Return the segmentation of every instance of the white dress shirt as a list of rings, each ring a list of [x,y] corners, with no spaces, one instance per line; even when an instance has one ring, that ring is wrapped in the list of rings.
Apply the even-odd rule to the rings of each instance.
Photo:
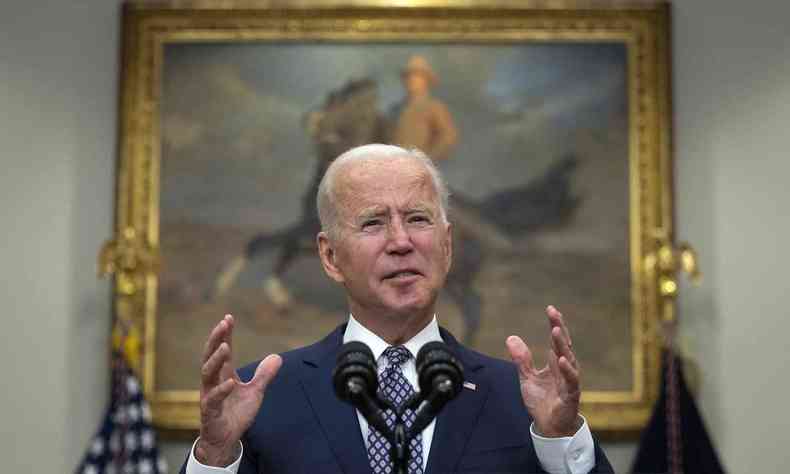
[[[538,435],[534,430],[534,424],[529,428],[537,456],[544,470],[551,474],[586,474],[595,466],[595,456],[593,440],[587,422],[583,419],[583,424],[573,437],[547,438]],[[377,361],[379,374],[389,365],[387,359],[381,356],[389,344],[359,323],[350,315],[347,327],[342,342],[359,341],[368,345]],[[186,474],[237,474],[244,450],[242,445],[239,457],[229,466],[223,468],[202,465],[195,457],[194,450],[197,440],[192,447],[186,469]],[[423,345],[432,341],[442,341],[436,316],[426,327],[403,345],[415,356]],[[423,471],[426,467],[435,427],[435,419],[422,431],[423,455]],[[411,357],[402,367],[404,376],[415,389],[419,392],[415,358]],[[367,448],[369,428],[368,423],[361,413],[357,411],[362,436]]]

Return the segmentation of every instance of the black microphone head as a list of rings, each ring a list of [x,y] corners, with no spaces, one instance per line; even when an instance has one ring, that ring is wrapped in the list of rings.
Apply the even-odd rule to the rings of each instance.
[[[375,361],[373,354],[370,348],[364,343],[360,341],[351,341],[346,343],[341,347],[336,360],[339,364],[346,356],[350,354],[357,353],[361,354],[366,360],[370,360]]]
[[[358,341],[352,341],[343,345],[337,357],[336,367],[333,371],[333,385],[336,394],[341,400],[350,401],[353,394],[349,392],[349,381],[353,381],[361,386],[371,397],[375,398],[378,383],[377,372],[377,365],[372,352],[366,344]]]
[[[417,354],[416,363],[420,389],[423,394],[430,394],[435,388],[435,384],[441,381],[450,381],[451,390],[443,395],[449,400],[453,398],[460,392],[463,381],[463,369],[462,365],[448,345],[438,341],[433,341],[424,345]]]

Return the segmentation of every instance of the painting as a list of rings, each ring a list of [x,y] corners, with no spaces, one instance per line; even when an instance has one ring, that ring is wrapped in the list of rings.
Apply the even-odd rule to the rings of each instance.
[[[196,428],[200,349],[211,327],[227,312],[235,315],[234,358],[241,363],[315,342],[349,317],[343,291],[323,274],[315,249],[317,184],[329,163],[347,148],[374,141],[424,149],[443,172],[451,191],[450,219],[454,227],[455,259],[436,313],[441,324],[481,352],[505,358],[504,341],[509,334],[522,335],[540,357],[549,348],[544,308],[552,303],[564,312],[574,335],[574,347],[584,367],[584,408],[595,429],[635,430],[644,422],[656,388],[658,345],[648,336],[658,314],[651,282],[640,272],[641,255],[651,248],[650,228],[666,226],[660,207],[667,205],[666,105],[663,8],[539,10],[447,9],[245,9],[128,4],[125,13],[123,128],[118,204],[119,230],[135,228],[158,256],[158,266],[139,275],[139,290],[118,298],[144,329],[142,378],[159,426]]]

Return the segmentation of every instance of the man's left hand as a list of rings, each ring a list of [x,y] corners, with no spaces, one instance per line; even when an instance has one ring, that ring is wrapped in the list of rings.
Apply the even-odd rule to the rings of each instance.
[[[531,351],[519,336],[509,336],[506,341],[506,346],[513,362],[517,365],[521,392],[525,406],[534,420],[538,434],[545,437],[554,437],[573,436],[583,424],[579,415],[580,387],[580,369],[576,358],[572,350],[572,342],[561,313],[552,306],[548,306],[546,312],[550,327],[550,346],[547,365],[539,370],[534,367]]]

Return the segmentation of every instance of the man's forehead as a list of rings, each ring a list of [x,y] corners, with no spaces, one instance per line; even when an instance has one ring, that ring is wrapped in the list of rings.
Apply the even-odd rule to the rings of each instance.
[[[387,204],[381,203],[373,203],[369,205],[365,205],[366,203],[357,211],[360,216],[370,216],[383,214],[391,212],[400,212],[404,213],[419,212],[426,212],[433,213],[437,208],[436,203],[426,199],[415,199],[401,201],[394,208]]]
[[[399,159],[367,160],[360,162],[347,164],[338,175],[337,197],[342,207],[354,207],[356,211],[366,213],[380,211],[395,204],[399,210],[414,209],[432,209],[439,206],[438,196],[429,173],[423,164],[408,158]]]
[[[432,186],[432,181],[425,165],[407,157],[377,160],[373,159],[349,163],[337,174],[342,185],[338,186],[339,190],[348,190],[353,187],[354,192],[367,191],[392,191],[408,193],[422,188],[427,184]]]
[[[378,159],[374,157],[357,161],[353,161],[347,162],[342,170],[344,173],[353,178],[362,179],[366,176],[384,173],[391,175],[397,175],[405,177],[427,175],[427,170],[425,164],[407,155],[402,156],[391,156]]]

